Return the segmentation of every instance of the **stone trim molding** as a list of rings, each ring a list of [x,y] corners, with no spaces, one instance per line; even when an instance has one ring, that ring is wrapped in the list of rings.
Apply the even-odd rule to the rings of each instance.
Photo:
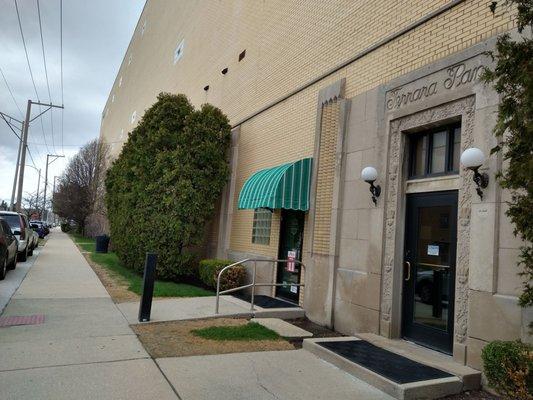
[[[406,174],[405,137],[410,132],[461,118],[461,151],[472,145],[475,113],[475,96],[472,95],[461,99],[390,121],[389,132],[390,153],[387,170],[385,220],[385,241],[383,262],[381,320],[383,327],[389,327],[382,334],[389,337],[397,336],[391,327],[400,324],[401,319],[403,258],[404,246],[405,200],[404,185]],[[454,343],[464,344],[467,336],[468,314],[468,286],[470,235],[470,219],[472,204],[473,183],[465,170],[461,170],[458,198],[457,251],[455,285],[454,334]]]

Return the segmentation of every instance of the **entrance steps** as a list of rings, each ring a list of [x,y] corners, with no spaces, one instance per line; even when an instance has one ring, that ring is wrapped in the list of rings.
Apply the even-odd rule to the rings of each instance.
[[[361,334],[356,337],[345,337],[304,339],[303,348],[352,375],[379,389],[395,398],[402,400],[413,399],[435,399],[469,390],[480,388],[481,372],[456,363],[449,356],[400,340],[392,340],[372,334]]]

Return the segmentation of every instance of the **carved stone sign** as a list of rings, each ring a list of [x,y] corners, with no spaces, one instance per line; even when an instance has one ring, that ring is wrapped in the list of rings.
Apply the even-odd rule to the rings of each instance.
[[[402,86],[394,88],[386,93],[386,110],[389,111],[400,109],[411,104],[419,102],[442,93],[474,84],[479,78],[484,68],[481,57],[477,57],[453,65]]]

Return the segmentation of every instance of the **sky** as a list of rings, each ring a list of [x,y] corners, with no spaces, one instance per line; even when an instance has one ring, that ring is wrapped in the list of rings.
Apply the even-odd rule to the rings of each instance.
[[[27,153],[25,174],[23,193],[36,193],[39,174],[34,167],[40,169],[43,177],[40,184],[42,191],[47,154],[65,155],[49,165],[48,177],[50,194],[54,176],[59,176],[72,156],[79,150],[80,146],[99,136],[101,114],[144,4],[145,0],[63,0],[63,96],[61,90],[60,0],[26,0],[17,0],[21,23],[37,94],[35,92],[24,49],[14,0],[0,0],[0,69],[7,81],[0,75],[0,111],[20,120],[24,118],[28,99],[36,101],[38,95],[41,102],[61,105],[63,97],[64,110],[57,109],[47,112],[30,124],[28,138],[30,157]],[[4,121],[0,118],[0,199],[10,202],[19,141]],[[43,58],[37,3],[40,8],[42,32],[45,52]],[[32,116],[37,116],[39,112],[38,106],[33,106]],[[47,85],[44,60],[46,58]]]

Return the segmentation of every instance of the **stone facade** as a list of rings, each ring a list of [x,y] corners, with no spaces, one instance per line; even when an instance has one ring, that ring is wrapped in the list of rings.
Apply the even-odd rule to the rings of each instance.
[[[282,1],[252,2],[244,0],[163,3],[149,0],[142,14],[103,113],[101,139],[109,143],[115,157],[130,131],[161,90],[186,94],[196,106],[208,101],[219,107],[229,116],[233,128],[230,180],[218,204],[218,211],[209,229],[206,253],[235,260],[248,257],[278,258],[281,220],[280,209],[273,212],[269,245],[251,243],[253,210],[237,210],[238,197],[245,180],[258,170],[307,157],[314,157],[310,206],[305,218],[302,281],[306,285],[299,300],[311,320],[347,334],[370,332],[393,338],[402,337],[402,281],[406,194],[457,189],[458,195],[458,242],[456,263],[453,356],[456,361],[479,368],[479,354],[484,343],[497,338],[527,338],[524,328],[529,316],[515,304],[520,285],[515,268],[519,244],[505,215],[505,200],[510,194],[500,191],[493,176],[503,164],[494,156],[483,165],[491,180],[482,201],[476,195],[469,170],[432,179],[409,180],[406,176],[406,139],[413,131],[451,121],[461,121],[461,150],[475,145],[488,154],[495,141],[491,134],[498,102],[496,94],[478,81],[481,70],[489,61],[482,53],[493,48],[495,35],[514,29],[511,13],[491,15],[485,0],[394,1],[355,2],[346,0],[324,1]],[[375,166],[382,191],[375,206],[371,199],[368,185],[359,178],[362,167]],[[258,269],[258,281],[276,281],[276,270],[270,266]],[[273,294],[273,289],[261,288],[263,294]]]

